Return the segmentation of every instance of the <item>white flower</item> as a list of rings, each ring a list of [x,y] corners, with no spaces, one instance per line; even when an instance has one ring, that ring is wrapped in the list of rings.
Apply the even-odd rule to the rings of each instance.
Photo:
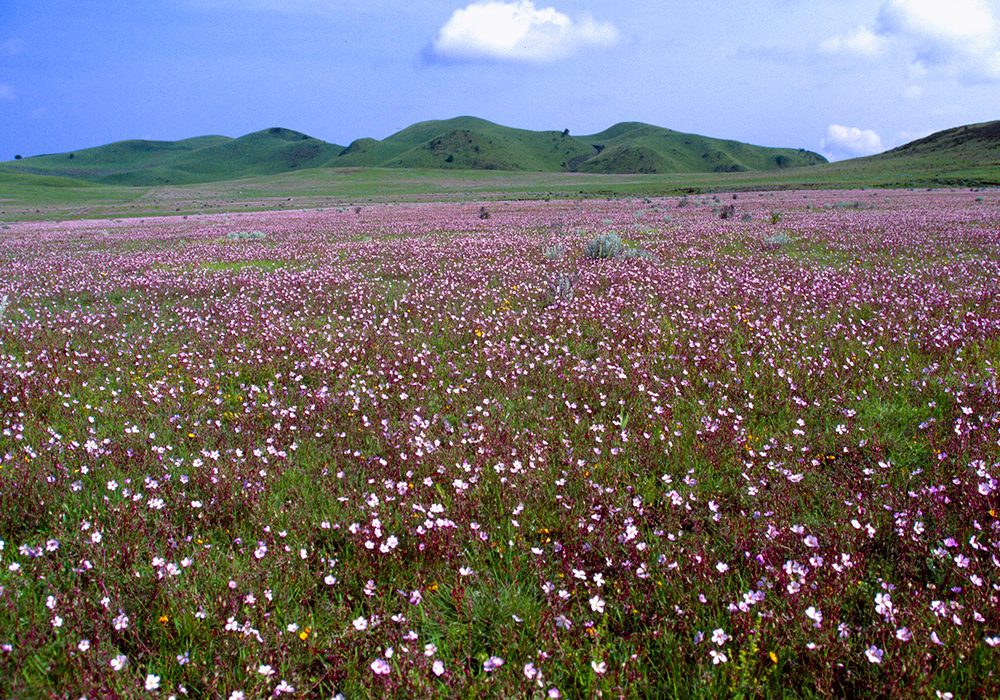
[[[290,693],[294,692],[295,688],[286,681],[283,678],[275,690],[275,695],[283,693]]]
[[[721,561],[717,563],[715,568],[721,573],[726,573],[729,569],[729,565]]]
[[[606,602],[598,596],[596,595],[589,599],[590,606],[593,612],[600,614],[604,612]]]
[[[269,665],[260,665],[258,668],[258,673],[266,677],[269,677],[275,674],[274,669]]]
[[[525,677],[529,680],[534,679],[538,673],[536,668],[533,663],[527,663],[523,668],[523,672]]]
[[[160,677],[152,674],[147,674],[145,681],[145,689],[148,691],[157,690],[160,686]]]
[[[440,660],[435,660],[432,667],[432,670],[435,675],[439,677],[444,673],[444,663]]]
[[[895,637],[901,641],[907,642],[912,639],[912,633],[905,626],[895,631]]]
[[[361,631],[367,629],[368,625],[368,621],[365,617],[361,616],[353,620],[352,624],[356,630]]]
[[[725,663],[729,660],[725,653],[719,652],[713,649],[709,653],[713,661],[713,665],[717,665],[721,663]]]
[[[236,690],[231,693],[228,700],[245,700],[245,695],[243,691],[239,690]]]
[[[817,628],[821,625],[823,618],[822,612],[811,605],[805,612],[806,617],[814,621],[815,625]]]
[[[377,675],[387,675],[390,673],[391,669],[388,663],[379,657],[372,662],[370,666],[373,672]]]
[[[424,647],[424,655],[428,657],[434,656],[437,652],[438,648],[435,644],[431,643],[427,643]]]
[[[720,646],[724,645],[727,640],[731,638],[725,632],[722,628],[719,628],[714,630],[711,638],[713,642]]]
[[[593,660],[591,663],[592,668],[596,674],[604,674],[606,671],[606,664],[604,661],[598,662]]]
[[[77,644],[79,651],[84,652],[88,651],[92,645],[88,639],[83,639]]]
[[[881,664],[885,652],[874,645],[871,645],[865,652],[866,657],[869,662],[875,664]]]
[[[127,656],[119,654],[110,661],[110,665],[115,671],[119,671],[123,669],[127,661]]]

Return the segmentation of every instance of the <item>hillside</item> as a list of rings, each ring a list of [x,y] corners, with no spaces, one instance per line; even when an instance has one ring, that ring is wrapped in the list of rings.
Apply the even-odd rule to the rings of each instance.
[[[691,173],[762,171],[821,164],[827,161],[818,154],[802,150],[758,147],[739,142],[683,133],[639,123],[621,123],[601,133],[580,138],[600,152],[579,164],[579,170],[586,172],[605,173],[637,172],[644,173],[686,172]]]
[[[622,123],[595,135],[578,137],[557,131],[538,132],[509,128],[471,117],[459,117],[452,120],[421,122],[382,140],[362,139],[354,142],[328,165],[359,167],[474,169],[550,172],[633,173],[727,172],[762,170],[812,165],[827,162],[820,155],[802,150],[767,148],[684,133],[640,123]]]
[[[131,186],[151,186],[171,184],[195,184],[282,173],[321,165],[340,152],[343,148],[288,129],[272,128],[235,139],[222,136],[205,136],[173,142],[161,141],[130,140],[63,154],[38,156],[1,164],[0,168],[10,172],[49,177],[68,177],[100,184]]]
[[[760,171],[825,163],[821,156],[804,150],[768,148],[688,134],[640,123],[622,123],[593,136],[572,136],[566,131],[531,131],[506,127],[472,117],[417,123],[383,140],[362,138],[343,148],[288,129],[272,128],[234,139],[222,136],[206,136],[174,142],[130,140],[63,154],[36,156],[0,164],[0,171],[48,177],[72,178],[98,184],[122,186],[151,186],[197,184],[279,174],[319,167],[520,171],[524,172],[653,173],[698,173]]]
[[[881,154],[840,161],[818,168],[810,168],[800,174],[821,185],[825,182],[852,182],[858,185],[885,187],[938,186],[1000,186],[1000,120],[947,129],[908,143]]]

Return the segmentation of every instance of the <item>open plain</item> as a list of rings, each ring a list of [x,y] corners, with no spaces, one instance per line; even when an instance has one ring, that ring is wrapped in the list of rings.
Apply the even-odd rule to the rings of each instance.
[[[282,211],[66,221],[10,221],[0,231],[0,648],[0,695],[51,698],[498,697],[988,698],[1000,695],[1000,194],[967,190],[751,192],[686,197],[374,204]],[[603,258],[590,243],[619,236],[623,250]]]

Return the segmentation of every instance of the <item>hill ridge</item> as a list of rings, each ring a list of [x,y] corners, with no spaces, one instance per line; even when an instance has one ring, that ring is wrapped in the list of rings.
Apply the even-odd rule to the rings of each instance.
[[[2,170],[47,177],[68,177],[99,184],[148,186],[215,182],[322,167],[405,168],[540,172],[641,173],[724,172],[772,169],[826,163],[821,155],[802,149],[764,147],[680,132],[640,122],[620,122],[596,134],[572,137],[567,130],[535,131],[504,126],[476,117],[466,115],[448,119],[417,122],[381,140],[365,137],[354,140],[346,147],[332,144],[291,129],[275,126],[236,138],[221,136],[200,136],[177,141],[127,140],[67,153],[34,156],[0,164]]]

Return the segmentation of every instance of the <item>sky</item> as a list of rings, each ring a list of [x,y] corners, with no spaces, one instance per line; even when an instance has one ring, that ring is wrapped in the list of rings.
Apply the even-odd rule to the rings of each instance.
[[[472,0],[361,0],[159,0],[155,3],[102,0],[0,0],[0,159],[71,151],[127,139],[175,140],[211,134],[235,137],[279,125],[344,147],[362,136],[382,139],[416,122],[470,115],[511,127],[592,135],[622,121],[640,121],[680,131],[762,145],[811,149],[833,160],[877,153],[945,128],[1000,119],[1000,0],[705,0],[681,3],[671,0]]]

